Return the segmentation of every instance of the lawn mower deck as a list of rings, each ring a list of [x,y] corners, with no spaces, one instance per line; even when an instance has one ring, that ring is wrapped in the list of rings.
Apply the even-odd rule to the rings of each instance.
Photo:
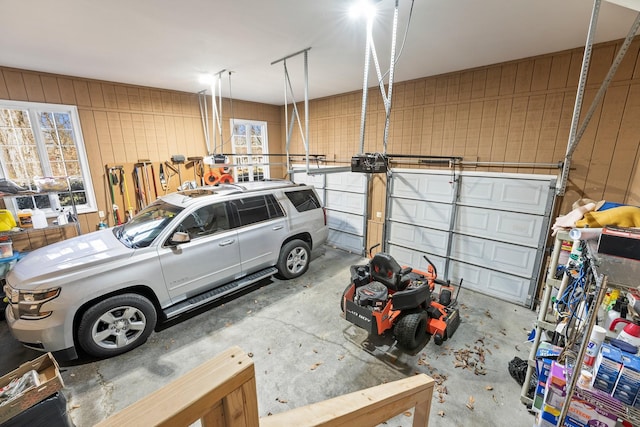
[[[344,291],[341,306],[347,320],[365,331],[371,336],[379,336],[391,331],[399,346],[409,351],[414,350],[425,343],[427,334],[432,335],[435,343],[439,345],[454,334],[460,323],[460,318],[456,300],[452,299],[453,287],[447,282],[438,280],[435,268],[425,256],[429,264],[428,272],[423,272],[400,266],[391,255],[382,252],[373,256],[367,265],[356,265],[351,267],[351,282]],[[440,288],[439,293],[434,292],[437,284]]]

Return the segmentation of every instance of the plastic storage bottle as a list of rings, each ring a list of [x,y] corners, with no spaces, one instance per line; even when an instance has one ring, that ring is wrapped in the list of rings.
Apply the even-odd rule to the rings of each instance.
[[[32,212],[32,224],[34,229],[40,229],[45,228],[49,225],[48,224],[45,213],[42,210],[38,209],[34,209]]]
[[[606,331],[602,326],[594,325],[589,341],[586,351],[584,359],[584,365],[592,367],[599,351],[601,345],[606,335]]]

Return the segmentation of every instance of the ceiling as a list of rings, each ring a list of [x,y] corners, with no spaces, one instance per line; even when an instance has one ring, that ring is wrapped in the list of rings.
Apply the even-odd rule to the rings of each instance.
[[[285,102],[283,63],[270,63],[309,47],[309,98],[313,99],[362,89],[365,43],[365,21],[350,19],[347,12],[351,0],[133,0],[90,1],[84,0],[0,0],[3,20],[0,29],[0,65],[11,67],[196,93],[209,87],[198,80],[202,73],[216,73],[226,68],[222,82],[223,95],[231,98],[281,105]],[[402,81],[578,47],[585,44],[593,2],[588,0],[416,0],[401,57],[396,63],[394,82]],[[603,1],[596,32],[596,42],[624,38],[637,12]],[[383,73],[389,68],[394,0],[380,0],[374,28],[374,42]],[[304,100],[303,55],[286,60],[296,101]],[[412,0],[399,0],[398,49],[402,43]],[[377,85],[372,67],[369,87]],[[613,0],[632,3],[638,0]]]

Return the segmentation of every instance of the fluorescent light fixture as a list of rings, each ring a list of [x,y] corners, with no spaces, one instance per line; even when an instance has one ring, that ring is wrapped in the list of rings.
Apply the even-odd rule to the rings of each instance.
[[[376,4],[381,0],[356,0],[351,6],[349,10],[349,16],[354,19],[358,18],[362,16],[368,18],[372,18],[376,13]]]

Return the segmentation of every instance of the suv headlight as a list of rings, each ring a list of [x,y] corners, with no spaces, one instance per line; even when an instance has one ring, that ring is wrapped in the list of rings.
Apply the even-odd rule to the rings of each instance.
[[[12,306],[18,305],[18,315],[21,319],[30,320],[35,320],[47,317],[53,313],[50,311],[41,311],[42,305],[60,295],[60,287],[42,290],[30,291],[20,290],[14,289],[7,285],[5,288],[5,293],[9,300]]]

